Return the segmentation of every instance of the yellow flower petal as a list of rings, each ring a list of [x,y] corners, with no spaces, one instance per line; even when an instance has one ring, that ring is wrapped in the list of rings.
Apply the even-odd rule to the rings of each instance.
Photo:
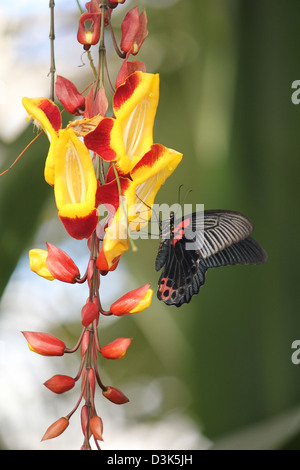
[[[144,310],[150,306],[153,294],[153,290],[149,288],[145,296],[138,304],[138,305],[129,312],[131,314],[138,313]]]
[[[153,204],[157,193],[161,186],[165,181],[173,172],[182,159],[182,154],[174,150],[165,147],[159,144],[154,144],[151,149],[140,161],[133,169],[131,173],[132,182],[129,187],[124,193],[127,199],[128,211],[128,218],[131,230],[138,230],[146,225],[151,216],[151,212],[150,208]]]
[[[59,212],[59,216],[64,224],[69,234],[75,238],[88,238],[95,228],[98,218],[96,208],[96,202],[97,182],[94,169],[89,152],[83,143],[81,142],[72,129],[65,129],[59,131],[59,137],[56,143],[54,151],[55,175],[55,181],[54,188],[56,203]]]
[[[34,272],[40,276],[52,281],[53,280],[55,279],[52,275],[48,269],[46,265],[46,260],[48,256],[48,252],[47,250],[37,249],[32,249],[29,251],[29,255],[30,269]]]
[[[34,98],[30,99],[25,96],[22,100],[23,105],[29,114],[33,119],[35,124],[43,129],[48,137],[50,144],[48,155],[46,160],[44,174],[46,182],[52,186],[54,185],[54,158],[53,154],[58,136],[59,129],[61,128],[61,115],[58,107],[51,100],[44,98]]]
[[[125,147],[125,153],[132,162],[137,157],[141,158],[151,147],[153,143],[153,126],[159,98],[159,75],[140,72],[135,72],[128,77],[124,83],[117,89],[113,99],[113,107],[116,120],[121,124],[123,140]]]
[[[58,107],[51,100],[44,98],[34,98],[30,99],[26,97],[22,98],[22,103],[29,115],[33,118],[35,123],[45,131],[50,141],[52,136],[57,134],[58,131],[61,127],[61,115]]]
[[[120,257],[123,253],[129,249],[129,242],[127,230],[127,222],[122,214],[124,214],[121,205],[116,213],[116,214],[111,225],[107,228],[102,247],[103,252],[105,256],[107,263],[108,269],[110,269]]]

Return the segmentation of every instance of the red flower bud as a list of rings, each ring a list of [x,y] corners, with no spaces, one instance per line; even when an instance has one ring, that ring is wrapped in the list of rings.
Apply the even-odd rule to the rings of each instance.
[[[113,261],[113,263],[110,269],[106,258],[104,252],[103,248],[103,244],[102,244],[96,261],[96,265],[99,270],[100,270],[102,275],[108,274],[106,273],[109,271],[114,271],[118,265],[119,261],[120,261],[121,255],[116,257]]]
[[[88,409],[86,405],[84,405],[81,409],[81,423],[83,434],[85,435],[87,423],[88,421]]]
[[[127,13],[122,23],[121,27],[122,33],[122,37],[120,47],[123,52],[130,54],[136,55],[148,34],[147,25],[147,16],[144,10],[140,15],[138,7],[134,7]]]
[[[101,348],[101,352],[102,356],[108,359],[112,359],[115,360],[120,359],[125,356],[126,352],[131,343],[131,338],[119,338]]]
[[[76,279],[80,277],[80,273],[78,268],[74,262],[65,252],[54,245],[47,243],[48,255],[46,261],[46,265],[50,273],[58,280],[69,283],[75,283]]]
[[[82,115],[85,108],[85,97],[81,94],[78,91],[74,84],[69,80],[61,76],[57,76],[55,87],[55,91],[58,99],[69,113],[73,115]]]
[[[120,389],[114,387],[108,386],[107,389],[102,391],[103,397],[104,395],[107,399],[116,404],[124,404],[128,402],[129,402],[129,400],[123,393]]]
[[[95,394],[95,374],[94,369],[90,368],[88,372],[88,378],[90,386],[91,395],[94,396]]]
[[[63,356],[66,347],[64,342],[55,337],[51,335],[46,333],[24,331],[26,332],[22,332],[28,342],[29,349],[39,354],[47,356]]]
[[[88,330],[84,332],[81,344],[81,356],[84,356],[85,352],[86,353],[89,343],[90,333]]]
[[[127,315],[132,313],[136,313],[146,308],[150,305],[153,291],[149,288],[151,284],[147,284],[139,288],[132,290],[113,303],[110,308],[110,312],[114,315],[118,316]]]
[[[65,392],[73,388],[75,384],[75,380],[72,377],[64,375],[54,375],[53,377],[47,380],[44,384],[48,389],[55,393],[60,394]]]
[[[88,301],[82,309],[81,314],[82,321],[82,325],[86,327],[95,320],[99,318],[99,309],[97,305],[93,302]]]
[[[42,438],[42,441],[50,439],[57,437],[65,431],[69,424],[69,419],[66,417],[62,417],[59,419],[51,425],[49,427]]]
[[[120,4],[124,4],[126,0],[119,0],[115,1],[108,1],[108,4],[109,8],[113,9],[117,7],[119,3]]]
[[[102,435],[103,431],[103,424],[102,419],[98,416],[96,415],[92,417],[90,421],[90,427],[91,431],[95,438],[95,439],[103,441]]]

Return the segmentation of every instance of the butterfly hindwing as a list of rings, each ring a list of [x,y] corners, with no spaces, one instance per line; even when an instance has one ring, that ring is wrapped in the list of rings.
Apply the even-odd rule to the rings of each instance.
[[[174,305],[179,306],[190,301],[193,295],[198,293],[201,285],[204,283],[207,267],[199,265],[200,258],[198,252],[194,250],[185,250],[184,246],[185,242],[183,238],[173,245],[170,240],[164,240],[164,249],[168,248],[168,257],[158,283],[159,286],[157,294],[159,299],[163,301],[168,305]]]
[[[158,298],[168,305],[174,305],[178,307],[191,301],[192,296],[198,293],[200,288],[205,282],[205,276],[207,269],[222,266],[242,264],[259,264],[266,261],[267,255],[261,246],[249,236],[253,229],[251,221],[241,214],[231,211],[205,211],[203,217],[199,212],[175,222],[169,238],[163,240],[160,245],[156,261],[156,270],[163,268],[158,284]],[[188,238],[185,237],[186,227],[192,227],[192,232],[189,233]],[[190,249],[192,241],[194,249]]]

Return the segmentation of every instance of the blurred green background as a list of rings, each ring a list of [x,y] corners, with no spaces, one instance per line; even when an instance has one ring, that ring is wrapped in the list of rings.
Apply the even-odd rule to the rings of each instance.
[[[292,103],[292,82],[300,78],[300,5],[298,0],[259,0],[248,2],[241,0],[188,0],[161,2],[148,0],[125,4],[124,12],[134,5],[147,6],[149,35],[137,59],[146,61],[147,71],[160,73],[160,101],[155,124],[155,141],[182,152],[184,157],[180,166],[160,191],[156,202],[177,203],[179,185],[184,184],[183,193],[192,189],[185,202],[204,203],[206,208],[237,210],[247,215],[255,224],[254,236],[268,252],[269,259],[266,265],[254,267],[235,267],[209,271],[205,285],[191,303],[178,309],[165,306],[154,297],[150,308],[138,316],[122,319],[106,327],[103,333],[108,342],[119,335],[133,337],[134,341],[126,357],[117,363],[104,364],[115,384],[125,390],[128,382],[145,383],[145,391],[152,383],[159,383],[161,398],[159,404],[150,411],[140,406],[139,413],[133,411],[139,393],[134,393],[127,416],[129,422],[154,424],[177,411],[187,416],[210,442],[213,449],[300,449],[300,366],[292,363],[292,341],[300,339],[299,278],[299,203],[300,107]],[[31,248],[40,225],[56,215],[52,191],[42,179],[44,162],[48,146],[47,139],[43,136],[30,149],[13,170],[0,179],[0,295],[4,291],[19,260]],[[139,253],[127,253],[122,261],[133,279],[133,287],[149,281],[156,291],[158,275],[153,268],[159,241],[138,240]],[[9,143],[3,140],[0,147],[2,170],[8,166],[32,137],[31,126]],[[58,319],[54,334],[69,335],[72,342],[80,330],[78,313],[60,328]],[[49,407],[62,398],[47,395]],[[88,72],[77,68],[78,78]],[[114,24],[119,27],[121,17],[115,17]],[[178,435],[178,449],[184,437]],[[182,394],[178,390],[178,383],[182,384]],[[45,241],[52,241],[45,232]]]

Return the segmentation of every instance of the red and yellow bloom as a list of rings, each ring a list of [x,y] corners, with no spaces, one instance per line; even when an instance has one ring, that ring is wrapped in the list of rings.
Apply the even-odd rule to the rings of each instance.
[[[128,77],[122,85],[118,87],[113,99],[114,117],[102,119],[95,129],[85,135],[84,140],[87,147],[96,152],[104,159],[108,161],[113,161],[118,173],[118,182],[111,166],[107,174],[106,183],[98,189],[99,202],[105,205],[114,206],[114,216],[106,232],[101,251],[102,266],[106,265],[103,258],[106,258],[108,269],[112,269],[116,261],[129,248],[128,233],[128,228],[133,231],[139,230],[148,223],[151,216],[151,209],[156,195],[161,186],[172,173],[182,159],[182,154],[172,149],[168,149],[162,145],[153,143],[153,128],[159,95],[159,75],[140,72],[135,72]],[[120,204],[120,189],[124,203]],[[124,204],[126,208],[124,214]]]
[[[50,140],[50,146],[45,167],[45,179],[50,185],[54,186],[54,190],[58,214],[68,233],[74,238],[78,239],[89,238],[95,229],[98,221],[97,203],[97,190],[98,184],[89,151],[76,135],[72,128],[61,129],[60,113],[58,108],[52,101],[45,99],[33,99],[23,98],[23,104],[34,120],[38,121],[47,134]]]
[[[55,179],[54,190],[58,214],[68,233],[74,238],[78,239],[89,238],[95,229],[98,221],[97,202],[97,189],[98,185],[94,169],[89,152],[85,145],[81,142],[72,129],[64,129],[59,131],[59,137],[55,149]]]
[[[154,74],[139,72],[135,72],[128,77],[123,84],[118,87],[113,98],[113,106],[114,118],[104,118],[94,130],[88,133],[84,138],[85,143],[88,148],[94,151],[106,161],[114,161],[120,175],[126,175],[142,157],[145,153],[149,151],[153,143],[153,130],[154,122],[159,96],[159,78],[158,74]]]

